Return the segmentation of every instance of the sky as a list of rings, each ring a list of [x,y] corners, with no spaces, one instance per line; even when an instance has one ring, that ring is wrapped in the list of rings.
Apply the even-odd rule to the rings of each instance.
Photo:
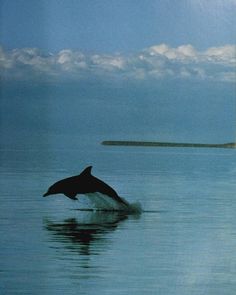
[[[234,141],[236,137],[236,44],[236,0],[99,0],[10,0],[0,0],[0,49],[1,105],[6,111],[1,111],[1,132],[11,136],[19,128],[31,134],[36,130],[40,133],[65,133],[69,125],[70,132],[88,134],[100,134],[102,139],[118,139],[205,142],[225,142]]]
[[[127,52],[139,51],[147,47],[164,43],[172,47],[176,47],[186,44],[190,44],[199,50],[205,50],[210,47],[216,47],[234,43],[236,34],[236,0],[231,0],[114,0],[0,0],[1,18],[0,41],[6,49],[29,47],[34,47],[53,52],[68,48],[74,50],[102,53]]]

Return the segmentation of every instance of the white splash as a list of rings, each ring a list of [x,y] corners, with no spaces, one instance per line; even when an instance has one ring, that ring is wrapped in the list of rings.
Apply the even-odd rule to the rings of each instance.
[[[129,204],[126,200],[124,200],[128,205],[118,202],[110,197],[100,193],[96,192],[97,193],[87,193],[86,195],[92,205],[94,210],[99,211],[123,211],[133,213],[140,213],[142,212],[142,208],[140,203],[138,202]]]

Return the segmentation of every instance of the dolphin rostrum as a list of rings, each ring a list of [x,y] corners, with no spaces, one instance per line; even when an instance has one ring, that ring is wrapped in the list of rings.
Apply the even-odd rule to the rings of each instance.
[[[112,188],[107,184],[101,180],[93,176],[91,173],[92,165],[83,170],[81,174],[67,178],[61,180],[53,184],[43,196],[44,197],[51,195],[58,194],[63,194],[69,198],[73,200],[77,200],[76,195],[79,194],[86,194],[90,195],[92,193],[100,193],[109,197],[118,203],[126,206],[127,208],[130,204],[120,197],[113,188]]]

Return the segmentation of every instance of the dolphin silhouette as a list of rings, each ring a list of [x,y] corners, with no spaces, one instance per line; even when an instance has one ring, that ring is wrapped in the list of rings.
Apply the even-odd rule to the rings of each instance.
[[[115,201],[127,207],[130,204],[120,197],[113,188],[112,188],[107,184],[101,180],[95,177],[91,174],[92,166],[89,166],[83,170],[81,174],[67,178],[61,180],[53,184],[43,196],[44,197],[51,195],[58,194],[63,194],[69,198],[73,200],[77,200],[76,195],[79,194],[86,194],[90,195],[92,193],[100,193],[109,197]]]

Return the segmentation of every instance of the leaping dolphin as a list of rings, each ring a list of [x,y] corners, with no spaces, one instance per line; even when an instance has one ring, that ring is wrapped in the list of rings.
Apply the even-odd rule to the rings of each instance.
[[[95,177],[91,174],[92,166],[89,166],[83,170],[81,174],[67,178],[61,180],[53,184],[43,196],[44,197],[51,195],[58,194],[63,194],[69,198],[73,200],[77,200],[76,195],[79,194],[86,194],[90,195],[92,193],[100,193],[107,196],[118,203],[128,208],[129,203],[120,197],[113,188],[112,188],[107,184],[101,180]]]

